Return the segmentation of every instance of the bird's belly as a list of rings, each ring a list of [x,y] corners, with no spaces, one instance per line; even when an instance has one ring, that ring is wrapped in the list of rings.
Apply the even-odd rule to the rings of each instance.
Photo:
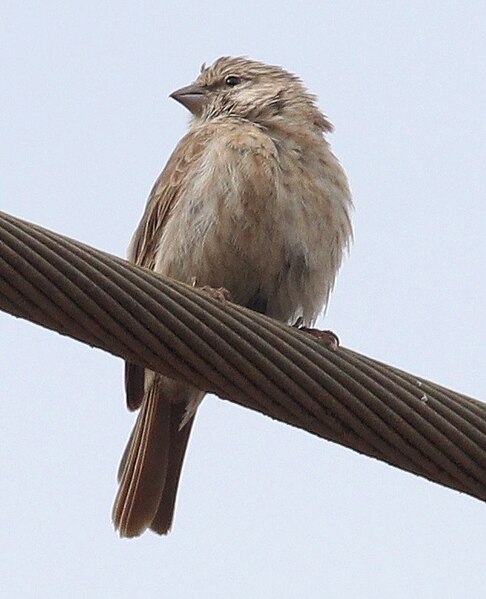
[[[281,209],[262,211],[257,215],[244,213],[237,215],[233,212],[211,212],[207,206],[198,210],[187,210],[167,224],[157,252],[156,271],[189,283],[195,280],[198,286],[224,287],[230,292],[232,301],[286,322],[291,322],[301,316],[309,323],[314,320],[326,299],[330,289],[329,276],[326,272],[326,236],[317,214],[310,218],[306,215],[288,215],[288,203]]]

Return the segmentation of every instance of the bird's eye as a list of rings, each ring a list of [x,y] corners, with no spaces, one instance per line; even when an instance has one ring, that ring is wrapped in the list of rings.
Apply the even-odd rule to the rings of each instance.
[[[231,76],[227,76],[225,80],[225,84],[231,87],[238,85],[240,82],[241,84],[241,80],[238,76],[230,75]]]

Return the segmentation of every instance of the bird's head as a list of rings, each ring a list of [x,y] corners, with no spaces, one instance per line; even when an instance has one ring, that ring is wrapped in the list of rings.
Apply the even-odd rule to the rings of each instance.
[[[268,65],[242,57],[221,57],[208,67],[202,65],[200,74],[193,84],[173,92],[170,96],[187,108],[194,116],[196,122],[226,116],[248,120],[262,127],[269,128],[278,127],[279,123],[290,122],[299,125],[313,126],[321,131],[332,131],[332,126],[316,106],[315,97],[307,91],[299,78],[280,67]]]

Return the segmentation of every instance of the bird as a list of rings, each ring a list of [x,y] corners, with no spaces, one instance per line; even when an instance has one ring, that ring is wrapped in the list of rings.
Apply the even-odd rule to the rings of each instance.
[[[195,283],[207,290],[225,289],[233,302],[285,323],[311,327],[327,303],[344,255],[352,239],[351,213],[353,206],[347,178],[326,137],[334,128],[318,107],[316,97],[307,90],[300,78],[283,68],[243,57],[223,56],[209,66],[203,64],[195,81],[169,95],[190,112],[190,127],[173,152],[149,194],[145,210],[129,245],[128,258],[132,263],[189,284]],[[171,529],[182,465],[195,415],[205,392],[132,363],[125,363],[125,384],[128,409],[139,412],[118,470],[119,486],[111,517],[121,537],[136,537],[148,529],[163,536]]]

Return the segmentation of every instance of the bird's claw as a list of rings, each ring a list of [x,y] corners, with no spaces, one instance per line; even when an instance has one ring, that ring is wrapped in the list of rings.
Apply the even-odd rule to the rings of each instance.
[[[321,330],[319,329],[306,327],[301,325],[302,320],[298,319],[294,326],[299,330],[308,334],[312,336],[317,340],[325,345],[330,349],[335,351],[339,348],[340,342],[338,337],[333,331],[329,330]]]
[[[214,288],[210,286],[206,285],[198,288],[203,292],[213,299],[219,302],[224,304],[226,302],[231,300],[231,295],[229,291],[224,287]]]

